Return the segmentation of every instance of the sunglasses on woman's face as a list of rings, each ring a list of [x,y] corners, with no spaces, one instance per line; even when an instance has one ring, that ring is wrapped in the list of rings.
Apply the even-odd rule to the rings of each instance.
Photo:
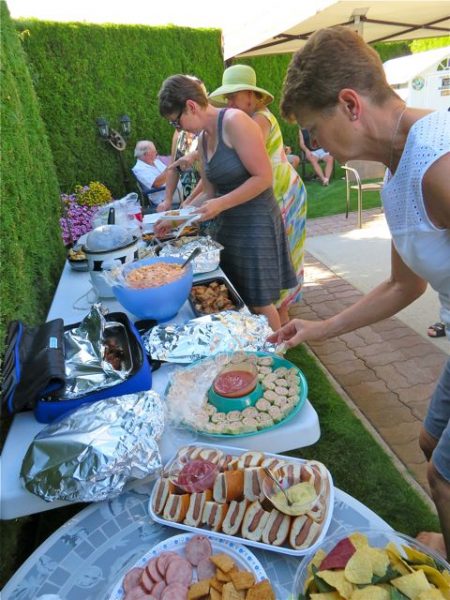
[[[183,107],[175,120],[168,120],[169,124],[177,129],[182,129],[182,127],[180,121],[182,115],[184,111],[184,107]]]

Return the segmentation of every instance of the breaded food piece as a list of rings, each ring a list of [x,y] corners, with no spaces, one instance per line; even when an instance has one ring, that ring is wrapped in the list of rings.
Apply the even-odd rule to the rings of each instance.
[[[276,600],[272,587],[269,580],[265,579],[255,585],[247,591],[246,600]]]
[[[210,584],[209,580],[203,580],[198,582],[197,582],[190,585],[188,593],[188,600],[197,600],[209,594]]]
[[[229,582],[224,585],[222,592],[222,600],[242,600],[242,596],[241,595],[235,588],[232,582]]]
[[[231,580],[236,590],[242,590],[251,588],[255,583],[255,577],[253,573],[249,571],[240,571],[231,574]]]
[[[225,573],[228,573],[235,565],[233,559],[228,555],[224,553],[218,553],[220,554],[215,554],[210,557],[210,559],[216,567]]]

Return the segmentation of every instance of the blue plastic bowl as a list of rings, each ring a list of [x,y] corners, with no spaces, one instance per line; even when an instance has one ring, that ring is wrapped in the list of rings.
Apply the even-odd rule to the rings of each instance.
[[[137,289],[114,286],[112,290],[119,303],[130,313],[141,319],[153,319],[161,322],[169,320],[176,316],[179,310],[187,299],[192,286],[193,276],[191,264],[189,264],[184,275],[180,278],[170,283],[156,287],[151,287],[143,289]],[[123,272],[125,277],[131,271],[140,267],[160,262],[182,264],[185,259],[174,257],[151,257],[127,264]]]

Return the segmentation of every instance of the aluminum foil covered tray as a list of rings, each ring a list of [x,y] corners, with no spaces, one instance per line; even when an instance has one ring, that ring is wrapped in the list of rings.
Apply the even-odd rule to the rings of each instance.
[[[167,242],[161,249],[159,253],[160,256],[173,256],[180,257],[187,259],[195,248],[200,248],[201,252],[193,261],[193,270],[194,274],[206,273],[213,271],[218,268],[220,260],[220,253],[223,247],[208,236],[199,236],[195,237],[185,237]]]

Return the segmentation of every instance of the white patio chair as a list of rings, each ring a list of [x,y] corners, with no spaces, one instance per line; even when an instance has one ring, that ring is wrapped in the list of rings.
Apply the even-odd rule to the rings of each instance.
[[[352,189],[357,190],[358,209],[358,227],[362,228],[362,197],[364,192],[369,191],[380,191],[383,186],[383,180],[386,169],[385,165],[379,162],[371,161],[356,160],[354,161],[349,161],[342,167],[346,173],[346,219],[348,216],[350,201],[350,194]]]

